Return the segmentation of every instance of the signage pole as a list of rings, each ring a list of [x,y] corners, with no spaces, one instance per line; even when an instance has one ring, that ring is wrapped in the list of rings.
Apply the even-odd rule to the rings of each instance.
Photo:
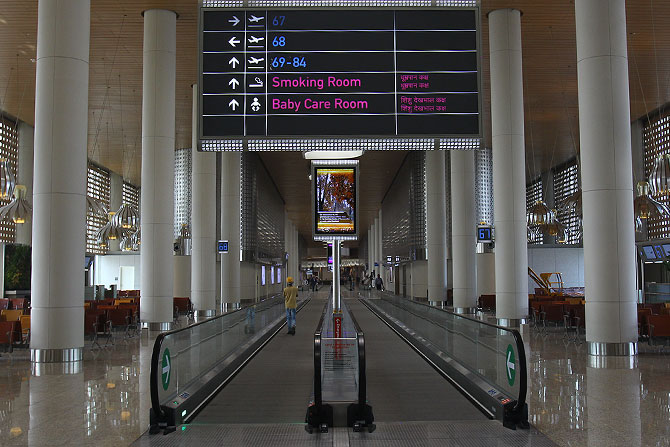
[[[342,316],[341,303],[340,274],[340,266],[341,242],[338,238],[333,241],[333,251],[332,249],[333,257],[333,317],[334,321],[335,337],[341,337],[341,320]]]

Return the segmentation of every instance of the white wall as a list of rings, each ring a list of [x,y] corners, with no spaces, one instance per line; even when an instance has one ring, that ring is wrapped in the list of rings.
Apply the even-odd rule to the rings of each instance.
[[[133,289],[140,290],[140,256],[138,252],[131,254],[105,255],[103,256],[99,255],[95,257],[94,283],[97,285],[103,284],[108,288],[113,284],[118,287],[120,283],[120,267],[125,266],[134,267],[134,273],[135,283]]]
[[[173,284],[173,296],[178,297],[191,297],[191,256],[174,256],[174,260],[173,267],[174,265]]]
[[[495,253],[476,253],[477,271],[477,296],[486,295],[495,295]]]
[[[413,295],[414,298],[423,298],[427,299],[427,293],[428,283],[427,278],[428,274],[427,261],[415,261],[410,263],[411,267],[410,285],[408,288],[408,294]]]
[[[561,272],[565,287],[584,287],[584,255],[583,248],[560,247],[547,247],[535,246],[528,249],[528,262],[530,267],[538,274],[546,272]],[[529,276],[528,281],[529,293],[533,293],[537,286]]]

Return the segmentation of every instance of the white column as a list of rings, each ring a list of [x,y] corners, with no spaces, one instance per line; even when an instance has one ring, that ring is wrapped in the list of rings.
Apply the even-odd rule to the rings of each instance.
[[[293,238],[294,236],[293,231],[293,227],[291,222],[289,219],[287,226],[286,233],[287,239],[287,243],[289,256],[286,275],[292,277],[293,277],[293,271],[294,259],[295,255]]]
[[[527,274],[528,260],[526,235],[525,156],[520,11],[512,9],[494,10],[489,14],[492,138],[494,198],[496,293],[496,315],[501,325],[516,325],[528,315],[528,287]]]
[[[26,187],[26,198],[32,205],[33,201],[33,193],[34,145],[34,128],[20,120],[18,128],[19,147],[18,160],[18,175],[17,182]],[[31,245],[32,241],[32,217],[23,224],[16,224],[16,242],[20,244]]]
[[[426,157],[425,165],[426,173],[426,241],[428,268],[427,276],[428,284],[428,302],[435,304],[440,304],[446,300],[447,261],[446,256],[446,208],[445,151],[425,151]]]
[[[385,288],[391,286],[385,282],[387,282],[385,278],[384,269],[383,265],[385,261],[383,249],[383,229],[382,212],[381,208],[378,212],[378,226],[377,235],[378,255],[380,270],[381,277],[384,281]]]
[[[140,254],[141,276],[141,320],[149,325],[150,329],[168,329],[173,319],[173,279],[174,161],[175,137],[176,15],[173,11],[153,9],[144,12],[143,89],[142,120],[141,224],[142,244]]]
[[[373,244],[373,254],[374,252],[373,265],[377,262],[377,266],[374,267],[375,273],[375,279],[377,275],[381,273],[381,265],[379,257],[380,252],[379,251],[379,246],[378,242],[379,238],[379,219],[378,217],[374,219],[373,230],[374,237]]]
[[[221,178],[221,240],[229,240],[229,253],[221,255],[221,300],[223,312],[240,304],[240,214],[241,210],[240,197],[240,174],[241,152],[221,152],[222,161]]]
[[[474,164],[475,151],[469,150],[456,150],[451,152],[451,165],[452,245],[453,291],[453,305],[455,312],[466,313],[473,313],[477,304],[477,278],[476,243],[475,162]]]
[[[372,271],[374,267],[373,262],[374,264],[373,257],[373,229],[372,225],[371,225],[368,230],[368,266],[369,264],[368,274]]]
[[[88,88],[90,21],[90,0],[39,0],[38,11],[35,112],[35,145],[34,170],[32,276],[31,281],[32,299],[31,360],[37,362],[80,360],[84,341],[84,287],[82,263],[85,252],[87,149]]]
[[[290,234],[290,221],[288,217],[288,213],[285,209],[284,216],[284,250],[288,255],[288,260],[286,260],[285,266],[282,279],[284,284],[287,282],[286,278],[290,277],[289,270],[290,272],[291,259],[292,255],[291,251]]]
[[[113,212],[117,212],[122,205],[123,181],[122,176],[116,173],[112,172],[110,174],[110,207],[109,211]],[[114,240],[109,240],[109,252],[116,252],[120,251],[120,239]]]
[[[292,224],[294,253],[296,254],[293,256],[294,262],[293,269],[294,279],[298,282],[300,274],[299,269],[300,262],[299,243],[299,234],[297,229],[294,224]]]
[[[635,245],[633,221],[633,190],[625,4],[624,0],[577,0],[575,4],[577,39],[577,58],[582,187],[584,219],[584,270],[586,290],[586,336],[590,355],[633,355],[637,353],[637,321],[635,287]]]
[[[198,151],[197,121],[198,117],[197,101],[198,97],[198,86],[194,83],[193,88],[192,139],[192,214],[191,218],[192,234],[191,279],[191,299],[198,316],[212,316],[216,310],[216,258],[217,254],[216,245],[216,153]]]

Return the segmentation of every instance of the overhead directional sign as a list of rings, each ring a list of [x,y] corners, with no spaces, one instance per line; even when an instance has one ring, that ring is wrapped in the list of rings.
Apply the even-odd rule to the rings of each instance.
[[[359,10],[346,9],[318,10],[231,10],[219,8],[202,8],[200,75],[202,119],[200,129],[200,139],[264,136],[480,136],[479,11],[475,8],[393,10],[389,9]],[[231,98],[240,106],[231,107]],[[240,83],[230,82],[231,76]]]
[[[162,366],[162,370],[161,378],[163,389],[167,390],[169,386],[171,375],[171,365],[169,349],[166,348],[163,353],[161,365]]]
[[[515,382],[516,368],[516,361],[513,346],[509,343],[506,353],[506,364],[505,362],[507,379],[510,386],[513,386]]]

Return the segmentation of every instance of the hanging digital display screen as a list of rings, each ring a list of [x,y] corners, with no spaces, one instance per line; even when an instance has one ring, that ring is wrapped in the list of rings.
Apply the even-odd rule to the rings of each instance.
[[[357,194],[356,175],[357,167],[351,166],[313,166],[313,174],[315,195],[314,200],[314,235],[342,236],[352,236],[357,234]]]
[[[200,139],[265,136],[480,136],[480,116],[478,32],[478,9],[404,10],[303,10],[236,10],[201,9],[200,109],[202,117]]]

